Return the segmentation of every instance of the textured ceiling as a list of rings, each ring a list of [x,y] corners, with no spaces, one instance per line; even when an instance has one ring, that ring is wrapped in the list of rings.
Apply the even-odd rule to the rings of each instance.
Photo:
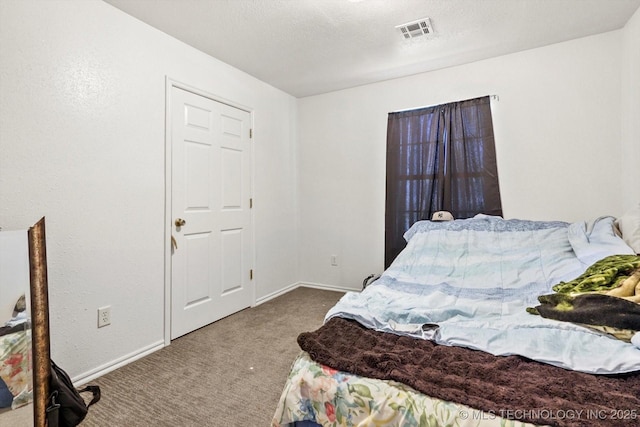
[[[114,6],[148,24],[200,50],[297,97],[302,97],[461,64],[622,28],[640,5],[640,0],[104,0]],[[395,26],[429,16],[435,34],[404,40]]]

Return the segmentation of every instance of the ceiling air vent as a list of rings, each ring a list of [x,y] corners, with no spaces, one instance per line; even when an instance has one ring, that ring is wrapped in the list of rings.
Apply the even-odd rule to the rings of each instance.
[[[396,28],[400,29],[402,36],[406,39],[410,39],[416,37],[425,35],[429,35],[433,33],[433,29],[429,18],[424,18],[419,20],[403,24],[396,26]]]

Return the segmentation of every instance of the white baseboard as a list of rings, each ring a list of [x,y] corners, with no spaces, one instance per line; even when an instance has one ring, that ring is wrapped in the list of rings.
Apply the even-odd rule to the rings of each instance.
[[[319,283],[309,282],[298,282],[298,287],[305,287],[317,289],[333,291],[342,292],[358,292],[362,290],[360,288],[356,288],[340,286],[323,284]]]
[[[282,295],[291,291],[299,287],[299,283],[297,282],[284,287],[279,290],[266,295],[262,297],[256,299],[254,306],[257,306],[263,303]]]
[[[339,286],[310,282],[296,282],[285,287],[275,292],[269,294],[263,297],[256,299],[255,306],[259,305],[263,303],[301,287],[313,288],[316,289],[333,291],[340,292],[359,291],[362,289],[356,288],[351,288]]]
[[[79,386],[84,384],[108,373],[148,355],[165,347],[165,343],[163,339],[158,341],[124,356],[90,370],[73,378],[72,380],[75,386]]]
[[[160,340],[131,353],[97,367],[91,370],[77,376],[72,379],[74,385],[80,386],[119,368],[144,357],[152,353],[165,347],[165,340]],[[324,290],[340,292],[359,291],[362,289],[308,282],[296,282],[263,297],[256,299],[255,306],[259,305],[300,287],[305,287]]]

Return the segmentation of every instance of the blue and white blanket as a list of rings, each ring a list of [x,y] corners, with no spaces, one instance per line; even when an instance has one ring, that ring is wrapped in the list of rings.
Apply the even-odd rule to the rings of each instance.
[[[526,307],[536,305],[538,295],[552,292],[553,285],[577,277],[595,260],[614,254],[633,254],[632,249],[613,233],[613,217],[598,218],[589,228],[585,223],[526,221],[480,215],[472,219],[438,222],[422,221],[415,224],[405,235],[407,246],[380,278],[360,293],[349,292],[328,312],[325,320],[337,316],[353,319],[367,327],[381,331],[433,340],[441,344],[463,346],[497,355],[518,355],[568,369],[599,374],[621,373],[640,370],[640,349],[631,344],[616,340],[585,327],[532,315],[526,312]]]

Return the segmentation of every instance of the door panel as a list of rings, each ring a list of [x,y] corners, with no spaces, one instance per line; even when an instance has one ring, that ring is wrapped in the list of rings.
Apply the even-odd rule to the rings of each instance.
[[[211,161],[211,145],[206,143],[201,143],[190,141],[184,141],[185,157],[185,172],[186,176],[185,181],[186,186],[185,193],[185,210],[211,209],[210,203],[211,183],[210,169]]]
[[[186,270],[185,297],[183,302],[186,307],[211,299],[211,294],[208,286],[211,280],[211,273],[209,260],[211,252],[210,247],[210,233],[196,233],[185,236],[185,254],[187,266]]]
[[[222,205],[223,209],[237,209],[241,208],[243,194],[242,189],[242,151],[238,150],[234,150],[227,148],[222,148],[222,193]]]
[[[251,305],[253,296],[250,274],[253,251],[250,206],[251,172],[251,148],[249,136],[250,113],[229,106],[178,88],[173,87],[171,95],[172,192],[172,234],[178,244],[171,258],[171,338],[173,339]],[[184,226],[175,225],[178,219],[184,220]]]
[[[224,294],[239,289],[243,281],[242,279],[243,267],[241,262],[242,258],[242,229],[235,229],[231,230],[222,230],[222,263],[223,267],[222,272],[222,281],[223,285],[222,292]]]

